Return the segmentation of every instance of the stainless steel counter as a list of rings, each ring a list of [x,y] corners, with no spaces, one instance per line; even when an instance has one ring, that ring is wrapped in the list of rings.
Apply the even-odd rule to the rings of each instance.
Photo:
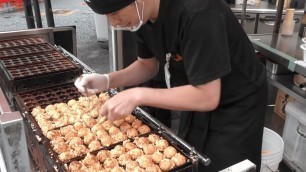
[[[246,11],[247,13],[270,14],[275,14],[277,10],[276,6],[274,5],[272,5],[266,1],[261,1],[259,4],[255,5],[247,5]],[[233,12],[236,13],[242,12],[243,6],[244,5],[230,4],[230,6]],[[303,10],[304,9],[296,9],[295,12],[295,14],[300,14],[300,15],[304,13]],[[285,13],[285,10],[282,12]]]
[[[279,75],[273,74],[268,72],[267,78],[273,85],[287,93],[303,104],[306,104],[306,92],[294,84],[293,79],[293,73],[294,73],[298,73],[306,77],[306,67],[296,63],[295,62],[303,59],[303,52],[299,46],[303,43],[298,35],[299,34],[295,32],[293,36],[283,36],[280,34],[275,35],[271,34],[265,34],[249,35],[250,40],[253,44],[254,48],[261,53],[268,59],[272,60],[277,64],[281,65],[285,67],[292,72],[291,74],[285,74]]]

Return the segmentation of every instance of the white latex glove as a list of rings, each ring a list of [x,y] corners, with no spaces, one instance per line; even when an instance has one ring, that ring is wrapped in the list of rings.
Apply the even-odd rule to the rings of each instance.
[[[106,90],[109,88],[109,76],[106,74],[102,74],[93,73],[89,74],[84,74],[75,80],[74,84],[77,88],[79,92],[86,96],[90,96]]]

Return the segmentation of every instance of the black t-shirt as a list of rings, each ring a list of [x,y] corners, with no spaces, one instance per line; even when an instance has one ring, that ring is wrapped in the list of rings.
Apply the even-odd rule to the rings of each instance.
[[[181,137],[185,139],[197,149],[206,153],[214,161],[207,171],[217,171],[239,162],[239,160],[249,159],[260,166],[260,153],[266,101],[265,80],[265,66],[256,58],[254,49],[246,34],[241,27],[238,21],[224,0],[160,0],[160,6],[158,19],[153,23],[149,22],[142,26],[137,33],[137,40],[138,56],[141,58],[148,58],[155,57],[159,60],[162,70],[166,60],[166,53],[174,54],[170,64],[171,81],[174,86],[190,84],[196,86],[221,78],[221,97],[219,106],[214,110],[210,112],[192,112],[191,115],[183,115],[181,118],[180,131],[187,131],[183,133],[179,133]],[[191,136],[198,132],[194,143]]]
[[[172,58],[170,67],[172,85],[183,85],[187,84],[196,85],[204,84],[215,79],[221,78],[222,82],[222,90],[220,106],[227,105],[244,98],[256,90],[262,85],[265,78],[265,68],[255,55],[255,51],[247,36],[241,27],[237,19],[233,14],[231,10],[225,2],[220,0],[161,0],[158,20],[154,23],[147,22],[137,33],[137,49],[139,58],[147,58],[156,57],[159,61],[161,70],[166,61],[166,53],[178,54],[183,59]]]

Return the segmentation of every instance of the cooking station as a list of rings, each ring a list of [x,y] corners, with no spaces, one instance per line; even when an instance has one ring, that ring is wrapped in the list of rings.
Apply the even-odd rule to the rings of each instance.
[[[97,116],[97,113],[85,119],[83,112],[89,113],[89,111],[85,111],[85,107],[93,108],[94,100],[99,101],[107,96],[111,97],[116,95],[117,91],[115,89],[111,89],[104,93],[93,97],[84,97],[78,92],[73,83],[75,79],[85,73],[92,73],[94,71],[63,48],[54,44],[53,29],[31,29],[23,31],[5,32],[0,33],[0,65],[1,69],[0,110],[1,158],[0,156],[1,171],[71,171],[83,164],[87,165],[87,170],[92,166],[99,168],[106,165],[101,162],[95,161],[93,166],[93,157],[98,157],[99,152],[108,151],[111,153],[119,147],[124,146],[126,142],[133,142],[137,146],[141,145],[139,140],[145,140],[154,136],[173,149],[182,161],[173,160],[173,166],[166,171],[195,171],[199,162],[209,166],[210,159],[204,155],[202,155],[189,145],[178,137],[170,130],[158,121],[154,119],[148,114],[140,108],[136,108],[130,118],[138,122],[133,127],[137,125],[142,126],[149,132],[143,132],[138,128],[135,135],[131,136],[124,132],[120,125],[114,125],[112,130],[121,133],[121,140],[115,140],[119,137],[114,137],[110,144],[104,145],[101,138],[92,141],[94,144],[86,140],[84,135],[80,136],[80,130],[74,133],[74,129],[78,123],[84,123],[93,130],[93,124],[98,124],[101,120],[101,125],[107,126],[106,121]],[[58,133],[64,136],[75,133],[72,137],[66,138],[58,144],[53,143]],[[63,145],[71,146],[73,139],[79,141],[77,147],[71,148],[63,147]],[[61,114],[68,116],[69,120],[59,114],[61,110],[63,111],[68,108],[69,112]],[[119,171],[124,168],[128,168],[124,165],[120,164],[115,168]],[[140,166],[146,162],[145,156],[141,161],[136,159]],[[42,115],[46,115],[52,111],[52,116],[46,118]],[[83,109],[78,109],[79,105],[76,103],[83,103]],[[255,169],[251,162],[247,168]],[[111,138],[110,129],[105,129]],[[73,112],[72,107],[76,108]]]

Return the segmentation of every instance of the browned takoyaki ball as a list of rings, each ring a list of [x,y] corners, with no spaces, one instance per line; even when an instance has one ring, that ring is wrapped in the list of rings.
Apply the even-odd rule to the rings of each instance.
[[[120,129],[121,131],[126,133],[128,130],[132,128],[132,126],[126,122],[124,122],[120,127]]]
[[[100,137],[97,138],[101,141],[101,143],[104,147],[108,147],[109,146],[114,142],[112,137],[111,137],[107,135],[106,136]]]
[[[46,136],[49,140],[53,140],[54,138],[59,137],[61,136],[61,132],[58,130],[50,130],[52,131],[48,131],[46,135]]]
[[[117,166],[113,168],[112,168],[110,172],[125,172],[125,170],[121,167]]]
[[[77,133],[79,137],[83,137],[86,136],[89,132],[90,134],[90,129],[88,128],[83,128],[79,129]]]
[[[158,140],[155,144],[157,148],[157,149],[163,151],[167,146],[168,148],[169,144],[166,140],[162,139],[160,140]]]
[[[164,154],[166,158],[171,159],[177,152],[177,151],[173,146],[169,146],[164,149]]]
[[[103,165],[99,163],[94,163],[89,166],[87,166],[88,170],[88,171],[93,172],[99,172],[103,169]]]
[[[138,129],[142,124],[143,123],[139,120],[138,119],[134,120],[134,122],[132,123],[132,127],[136,129]]]
[[[69,146],[67,143],[63,142],[62,143],[54,144],[53,146],[53,150],[57,153],[59,154],[64,152],[68,151],[70,147]]]
[[[45,109],[44,109],[39,106],[38,106],[34,108],[33,108],[31,112],[31,113],[34,117],[38,115],[38,114],[42,114],[45,113]]]
[[[94,134],[90,132],[91,133],[89,133],[83,137],[85,138],[83,139],[85,144],[88,144],[94,140],[96,140],[97,139],[95,134]]]
[[[137,136],[138,136],[138,132],[135,128],[131,128],[129,129],[128,129],[126,133],[127,133],[127,137],[129,138],[133,138]]]
[[[101,148],[102,148],[102,146],[99,140],[94,140],[90,142],[88,146],[89,150],[92,151],[97,150]]]
[[[87,126],[82,122],[77,122],[73,124],[74,129],[77,131],[81,129],[81,128],[85,128]]]
[[[71,159],[75,157],[75,154],[71,151],[65,151],[67,152],[63,152],[58,155],[60,156],[58,156],[61,161],[66,161]]]
[[[140,156],[144,154],[142,150],[138,148],[136,148],[131,150],[127,153],[132,156],[130,157],[135,160],[136,159]]]
[[[118,157],[118,161],[120,165],[124,166],[130,162],[131,161],[132,161],[131,155],[127,154],[122,154]]]
[[[139,166],[143,168],[145,168],[149,166],[152,166],[153,165],[153,161],[151,157],[148,155],[143,155],[139,156],[136,160],[137,163],[138,161]]]
[[[145,169],[146,172],[161,172],[161,170],[158,165],[154,164],[150,165],[152,166],[147,166]]]
[[[173,161],[169,159],[163,159],[159,164],[160,169],[163,171],[168,171],[175,167],[175,165]]]
[[[127,171],[133,171],[136,167],[140,167],[139,166],[138,162],[134,161],[131,161],[125,165]]]
[[[100,139],[104,137],[110,136],[109,135],[105,130],[101,129],[99,130],[97,130],[96,133],[97,138]]]
[[[114,126],[111,126],[108,131],[108,132],[110,135],[114,135],[120,132],[121,132],[120,129]]]
[[[124,147],[120,145],[117,145],[116,147],[111,150],[110,151],[110,155],[112,158],[116,158],[125,153],[126,151]]]
[[[110,158],[110,154],[108,150],[100,150],[97,154],[98,161],[99,160],[102,164],[109,156]]]
[[[102,125],[107,132],[113,125],[114,124],[110,121],[104,121],[102,124]]]
[[[141,134],[145,134],[150,132],[151,130],[147,125],[143,125],[138,128],[138,132]]]
[[[107,120],[107,117],[102,115],[100,115],[97,120],[97,122],[101,124]]]
[[[159,164],[161,161],[162,159],[163,161],[164,157],[163,153],[162,153],[158,151],[155,152],[151,155],[152,159],[155,163]]]
[[[135,148],[137,148],[137,146],[133,143],[129,141],[131,140],[127,140],[123,142],[123,146],[124,146],[127,152]]]
[[[150,142],[147,137],[137,137],[139,138],[135,138],[134,143],[140,148],[142,148],[148,145]]]
[[[110,158],[105,159],[104,163],[103,164],[105,168],[113,168],[119,165],[118,164],[118,163],[116,159],[112,158],[108,157]]]
[[[89,166],[95,163],[98,163],[99,162],[96,156],[92,154],[89,153],[88,152],[82,162],[85,164],[83,165]]]
[[[50,141],[50,142],[52,146],[55,145],[62,143],[66,142],[65,141],[64,137],[60,136],[61,137],[57,137]]]
[[[103,128],[102,124],[99,123],[95,124],[95,125],[91,127],[91,132],[95,133],[100,130],[104,130],[104,126]]]
[[[69,145],[70,147],[74,147],[79,145],[83,145],[84,144],[83,139],[82,139],[79,137],[72,137],[69,141]]]
[[[148,137],[149,141],[154,144],[159,140],[160,140],[160,137],[158,135],[154,134],[150,134]]]
[[[70,171],[79,171],[81,169],[82,165],[82,163],[78,161],[73,161],[69,164],[68,169]]]
[[[171,159],[175,164],[176,166],[180,166],[186,163],[186,157],[179,153],[176,153]]]
[[[115,140],[116,143],[126,140],[127,138],[126,134],[120,131],[121,132],[119,132],[115,134],[110,136]]]
[[[131,115],[128,115],[125,119],[126,122],[130,124],[132,124],[136,119],[136,117],[135,116],[130,114]]]
[[[114,126],[119,127],[126,121],[124,119],[121,119],[113,121]]]
[[[152,144],[147,144],[147,146],[145,146],[144,145],[143,150],[146,155],[151,155],[156,151],[156,147]]]
[[[88,148],[83,145],[78,145],[74,147],[73,146],[74,152],[74,153],[76,156],[80,156],[85,154],[89,151]]]

